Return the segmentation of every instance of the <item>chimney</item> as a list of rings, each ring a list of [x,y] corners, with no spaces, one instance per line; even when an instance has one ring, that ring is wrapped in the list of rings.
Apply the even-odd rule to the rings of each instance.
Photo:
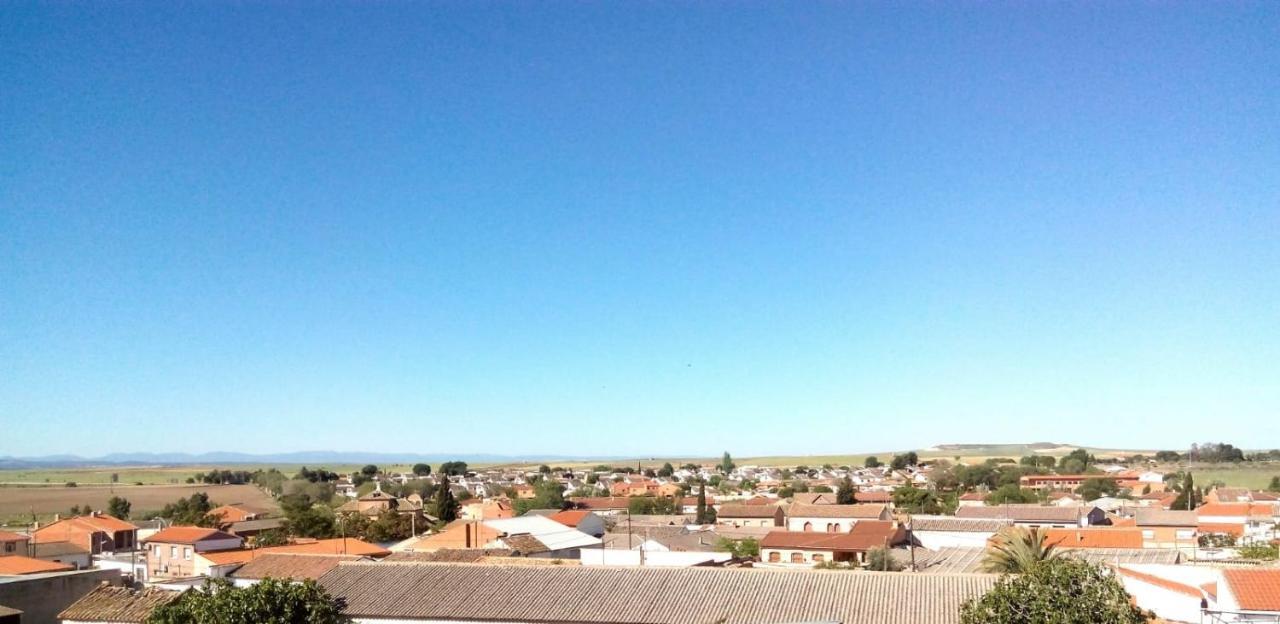
[[[60,519],[60,514],[56,513],[55,513],[53,517],[54,522],[58,522]]]

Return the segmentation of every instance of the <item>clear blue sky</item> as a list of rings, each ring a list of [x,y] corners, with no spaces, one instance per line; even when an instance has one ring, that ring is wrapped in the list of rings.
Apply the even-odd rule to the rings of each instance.
[[[0,17],[0,455],[126,451],[281,451],[311,449],[607,455],[836,453],[922,447],[936,443],[1047,440],[1119,447],[1160,447],[1218,438],[1251,448],[1280,445],[1280,3],[881,3],[667,3],[230,4],[3,2]]]

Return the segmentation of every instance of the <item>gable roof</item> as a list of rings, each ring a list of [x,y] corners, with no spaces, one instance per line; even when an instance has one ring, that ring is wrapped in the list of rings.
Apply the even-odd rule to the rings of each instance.
[[[161,530],[143,540],[144,543],[154,542],[184,544],[195,544],[199,542],[211,540],[238,540],[238,537],[217,529],[191,526],[172,526]]]
[[[1139,526],[1195,527],[1198,523],[1198,518],[1195,511],[1177,510],[1168,510],[1145,507],[1138,507],[1134,513],[1134,519]]]
[[[1229,569],[1223,571],[1223,578],[1229,587],[1241,609],[1255,611],[1280,612],[1280,569]]]
[[[248,579],[259,579],[268,578],[298,580],[317,579],[343,561],[361,561],[362,557],[354,555],[330,555],[270,553],[254,558],[230,574],[231,578]]]
[[[794,517],[873,519],[880,518],[887,510],[887,506],[883,504],[834,504],[814,505],[795,503],[790,506],[787,516]]]
[[[566,526],[576,528],[580,522],[593,512],[586,510],[568,510],[554,513],[547,516],[551,520],[558,522]]]
[[[291,544],[253,549],[239,549],[200,553],[196,556],[202,557],[211,564],[216,566],[246,563],[262,556],[273,554],[351,555],[369,557],[383,557],[389,555],[391,551],[356,538],[331,538]]]
[[[859,521],[849,533],[796,532],[790,531],[772,531],[760,541],[760,548],[791,549],[864,551],[874,548],[891,546],[905,540],[905,530],[893,526],[893,521]]]
[[[776,518],[781,508],[776,506],[737,504],[723,504],[717,512],[717,518]]]
[[[958,622],[961,603],[987,591],[998,578],[992,575],[907,575],[899,573],[752,570],[709,568],[631,568],[551,565],[539,566],[400,563],[344,563],[326,574],[319,583],[335,597],[346,601],[346,614],[353,617],[434,620],[620,624],[680,624],[722,622],[726,624],[764,624],[772,622],[838,621],[844,624],[954,624]],[[484,587],[484,599],[475,599],[475,587]],[[779,600],[778,596],[800,596],[804,599]]]
[[[46,561],[20,555],[9,555],[0,557],[0,576],[10,576],[43,573],[69,571],[74,570],[73,566],[61,563]]]
[[[956,508],[956,517],[965,518],[1005,518],[1020,522],[1076,522],[1092,508],[1088,507],[1065,507],[1029,505],[978,506]]]
[[[21,534],[2,530],[0,530],[0,542],[17,541],[23,541],[31,539],[28,535]]]
[[[151,588],[136,591],[129,588],[103,584],[83,596],[58,614],[59,620],[70,620],[96,622],[143,623],[158,608],[175,600],[182,594],[178,592]]]

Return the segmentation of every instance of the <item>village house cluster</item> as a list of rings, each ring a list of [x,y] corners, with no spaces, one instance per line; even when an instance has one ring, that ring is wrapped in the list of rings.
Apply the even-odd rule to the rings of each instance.
[[[1274,566],[1280,496],[1273,492],[1221,487],[1191,489],[1147,465],[1091,463],[1085,472],[1026,471],[998,487],[954,485],[956,465],[908,457],[884,465],[771,467],[730,465],[727,455],[723,465],[459,470],[448,478],[423,472],[336,475],[335,491],[346,500],[334,512],[368,517],[407,516],[412,529],[406,538],[376,543],[351,536],[289,539],[268,545],[262,535],[291,528],[278,510],[232,503],[215,508],[216,526],[186,526],[159,521],[131,522],[95,511],[0,536],[0,623],[142,622],[154,609],[215,577],[246,587],[267,578],[316,581],[344,603],[356,622],[638,622],[728,621],[750,623],[752,610],[765,609],[775,621],[956,622],[961,603],[990,589],[998,577],[983,570],[984,554],[1014,531],[1031,530],[1058,551],[1107,567],[1140,606],[1171,622],[1275,621],[1280,615],[1280,570]],[[623,587],[637,596],[676,583],[699,587],[696,593],[669,595],[641,619],[634,606],[607,594]],[[454,518],[441,518],[432,498],[409,491],[414,484],[446,487],[458,504]],[[792,589],[828,595],[826,602],[790,601],[781,613],[769,598]],[[532,588],[574,600],[521,601]],[[901,600],[902,591],[931,596],[919,604]],[[485,605],[460,598],[468,591],[485,593]],[[558,505],[541,508],[549,491]],[[1023,497],[1013,503],[1000,492]]]

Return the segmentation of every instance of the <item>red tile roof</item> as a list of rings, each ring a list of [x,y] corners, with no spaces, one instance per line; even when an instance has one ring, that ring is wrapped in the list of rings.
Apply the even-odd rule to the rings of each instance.
[[[1244,528],[1244,524],[1222,523],[1201,523],[1197,525],[1197,529],[1200,533],[1213,534],[1227,534],[1239,537],[1243,536]]]
[[[1280,612],[1280,569],[1229,569],[1223,571],[1223,577],[1242,610]]]
[[[818,550],[841,550],[864,551],[874,548],[890,546],[905,540],[905,531],[889,521],[859,521],[849,533],[794,532],[790,531],[770,531],[760,542],[760,548]]]
[[[591,512],[587,510],[566,510],[550,515],[548,518],[566,526],[576,528],[581,521]]]
[[[300,543],[254,549],[240,549],[201,553],[200,556],[215,566],[244,563],[263,555],[272,554],[350,555],[376,557],[383,557],[389,555],[391,551],[356,538],[332,538]]]
[[[74,570],[73,566],[61,563],[46,561],[18,555],[0,556],[0,576],[34,574],[41,573],[67,571]]]
[[[12,532],[0,530],[0,542],[18,541],[29,540],[29,536]]]
[[[236,539],[236,536],[221,531],[216,529],[191,526],[173,526],[157,532],[144,540],[144,542],[151,542],[185,544],[194,544],[208,540]]]

